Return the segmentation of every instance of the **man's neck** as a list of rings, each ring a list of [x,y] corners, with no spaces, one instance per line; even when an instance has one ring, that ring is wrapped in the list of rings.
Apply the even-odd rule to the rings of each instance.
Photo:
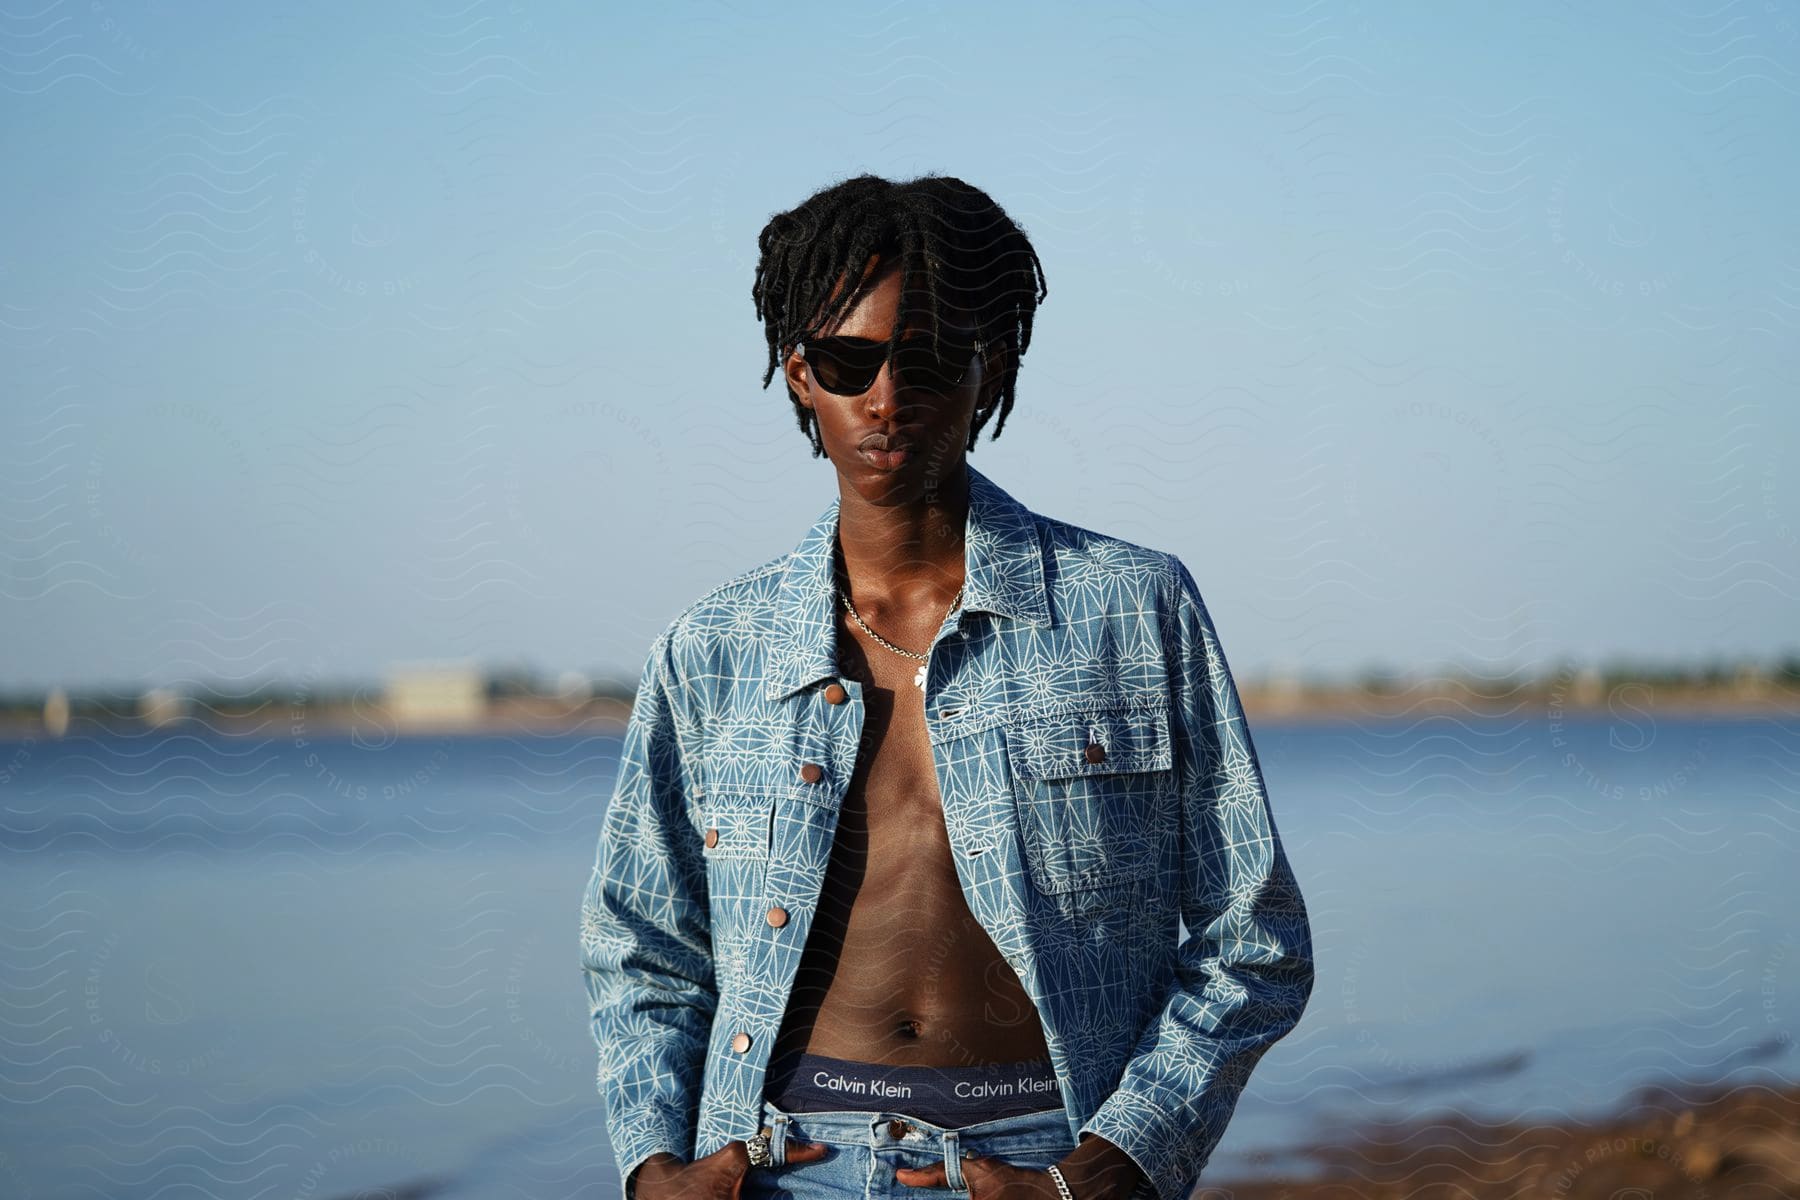
[[[851,594],[860,609],[906,609],[916,604],[945,606],[964,582],[965,547],[964,539],[969,499],[969,482],[966,466],[960,465],[954,475],[923,491],[916,501],[892,505],[872,504],[840,483],[837,560],[848,577]]]

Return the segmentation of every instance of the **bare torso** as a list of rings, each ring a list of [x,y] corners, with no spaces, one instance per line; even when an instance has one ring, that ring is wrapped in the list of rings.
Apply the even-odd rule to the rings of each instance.
[[[810,931],[784,1023],[772,1053],[777,1058],[801,1050],[846,1059],[896,1065],[960,1066],[1021,1061],[1048,1055],[1037,1011],[1013,970],[968,908],[951,857],[920,691],[912,681],[919,663],[879,646],[839,611],[840,670],[862,682],[866,718],[856,768],[844,800],[818,912]],[[863,618],[898,645],[922,649],[936,633],[943,610],[893,630],[867,611]]]

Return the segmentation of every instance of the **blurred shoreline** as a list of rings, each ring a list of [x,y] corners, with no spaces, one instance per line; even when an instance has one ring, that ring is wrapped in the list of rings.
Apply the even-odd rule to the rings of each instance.
[[[1466,1200],[1613,1200],[1653,1196],[1658,1200],[1712,1200],[1727,1196],[1800,1197],[1800,1083],[1774,1087],[1740,1084],[1708,1087],[1649,1087],[1640,1089],[1613,1113],[1595,1119],[1554,1121],[1488,1120],[1456,1114],[1395,1122],[1363,1121],[1342,1135],[1310,1141],[1282,1154],[1310,1165],[1304,1177],[1262,1170],[1210,1183],[1241,1200],[1361,1200],[1439,1197]]]
[[[158,689],[0,697],[0,740],[13,741],[99,732],[126,733],[183,728],[246,737],[333,735],[364,733],[490,736],[590,732],[615,735],[623,729],[633,705],[629,689],[565,677],[553,691],[529,681],[496,681],[467,666],[394,671],[384,684],[301,690],[262,689],[244,694]],[[1587,668],[1517,681],[1450,676],[1409,680],[1377,676],[1353,682],[1315,683],[1285,677],[1239,681],[1243,709],[1254,724],[1272,726],[1407,716],[1533,715],[1549,720],[1651,716],[1731,719],[1800,716],[1800,664],[1789,663],[1776,670],[1735,670],[1712,677],[1608,675]]]

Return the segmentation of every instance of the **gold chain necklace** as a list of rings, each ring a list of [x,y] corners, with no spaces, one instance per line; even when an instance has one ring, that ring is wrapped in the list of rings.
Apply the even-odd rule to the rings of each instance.
[[[893,652],[920,662],[913,681],[920,690],[925,689],[929,656],[906,650],[893,644],[874,631],[857,613],[846,588],[838,587],[838,591],[848,612],[857,625],[877,643]],[[948,610],[953,613],[959,605],[965,588],[960,586]]]

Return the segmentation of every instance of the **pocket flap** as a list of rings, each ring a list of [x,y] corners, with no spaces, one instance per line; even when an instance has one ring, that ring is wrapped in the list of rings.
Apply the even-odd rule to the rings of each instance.
[[[1074,778],[1093,775],[1170,770],[1174,766],[1168,707],[1148,706],[1128,709],[1110,708],[1021,717],[1007,726],[1008,754],[1015,774],[1026,779]],[[1089,746],[1100,746],[1099,762],[1090,761]]]
[[[774,797],[766,795],[727,792],[710,794],[702,804],[703,826],[703,854],[708,858],[766,857],[770,852],[772,840]]]

